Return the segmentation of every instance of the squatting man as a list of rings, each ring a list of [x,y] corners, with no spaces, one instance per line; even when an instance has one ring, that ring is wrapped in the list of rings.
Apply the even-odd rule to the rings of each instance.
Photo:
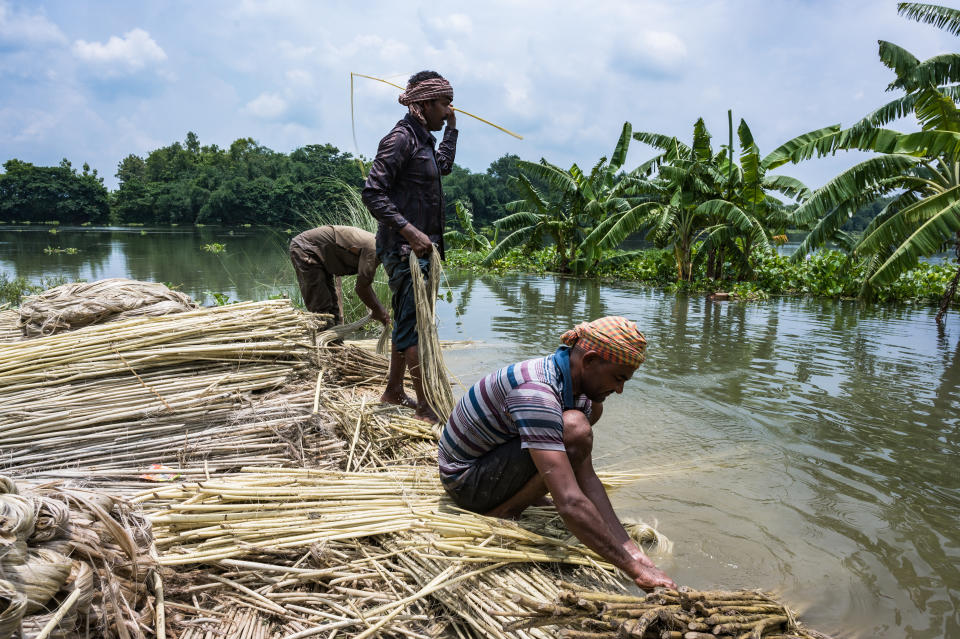
[[[446,491],[460,507],[491,516],[516,519],[526,507],[543,502],[548,492],[565,525],[580,541],[626,573],[641,588],[648,590],[661,586],[675,588],[675,583],[659,569],[631,539],[620,522],[592,465],[593,425],[602,417],[604,401],[614,392],[619,393],[645,358],[646,340],[634,323],[621,317],[605,317],[573,328],[561,336],[562,345],[553,355],[509,365],[481,379],[459,400],[440,437],[438,456],[440,476]]]

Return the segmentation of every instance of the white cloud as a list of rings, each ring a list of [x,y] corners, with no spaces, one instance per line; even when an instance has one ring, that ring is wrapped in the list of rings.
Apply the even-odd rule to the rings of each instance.
[[[124,34],[123,38],[113,36],[105,43],[78,40],[74,43],[73,50],[76,57],[83,61],[97,66],[112,74],[131,73],[142,69],[149,64],[162,62],[167,59],[166,53],[150,36],[148,32],[138,27]]]
[[[311,73],[302,69],[291,69],[284,74],[288,85],[299,87],[308,88],[314,86],[314,79]]]
[[[683,41],[673,33],[661,31],[646,31],[640,37],[641,45],[646,52],[648,58],[658,63],[665,68],[673,68],[683,61],[687,53],[687,49]]]
[[[321,61],[325,66],[334,67],[344,64],[357,67],[353,69],[359,72],[370,72],[369,65],[375,61],[377,65],[387,62],[392,65],[404,65],[410,57],[410,48],[404,43],[396,39],[386,38],[373,34],[362,34],[354,37],[349,41],[342,44],[331,41],[325,42],[324,54]]]
[[[672,32],[647,30],[640,33],[615,49],[611,61],[614,67],[638,77],[661,76],[681,71],[687,56],[687,48],[684,42]]]
[[[288,106],[286,100],[277,94],[267,93],[262,93],[256,98],[245,105],[245,111],[259,118],[270,120],[279,118],[285,114]]]
[[[461,13],[452,14],[429,20],[431,26],[440,33],[445,33],[449,36],[469,35],[472,31],[473,25],[470,17]]]
[[[0,2],[0,48],[27,48],[37,46],[64,44],[67,40],[57,25],[51,22],[43,14],[26,14],[22,12],[16,12],[5,2]]]
[[[315,55],[316,47],[312,46],[298,46],[287,40],[283,40],[277,43],[277,46],[281,54],[286,58],[299,60],[308,58]]]

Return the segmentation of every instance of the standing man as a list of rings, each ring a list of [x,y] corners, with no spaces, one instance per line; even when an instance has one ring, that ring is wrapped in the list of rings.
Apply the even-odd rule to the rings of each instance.
[[[415,300],[413,295],[409,259],[410,252],[415,253],[424,278],[429,277],[429,256],[435,245],[443,258],[444,210],[440,176],[449,174],[453,166],[458,134],[455,115],[452,108],[453,92],[450,83],[434,71],[422,71],[410,77],[405,91],[398,98],[409,111],[381,141],[362,193],[363,201],[378,223],[375,250],[389,277],[394,315],[392,346],[410,371],[417,398],[416,417],[434,424],[438,421],[425,400],[419,363]],[[444,128],[445,121],[446,127],[440,147],[435,150],[436,138],[430,133]]]
[[[373,318],[386,326],[390,326],[390,315],[380,301],[372,287],[378,262],[375,237],[372,233],[356,227],[327,225],[303,232],[292,239],[289,246],[289,251],[305,306],[309,312],[330,314],[334,316],[334,324],[342,324],[344,319],[341,315],[333,276],[356,275],[355,293],[370,311]],[[405,394],[403,387],[403,360],[394,352],[391,357],[387,385],[381,401],[415,408],[417,404]]]
[[[640,587],[647,590],[660,586],[675,588],[674,582],[655,566],[624,530],[592,465],[593,426],[601,416],[605,399],[613,392],[619,393],[645,357],[646,340],[634,323],[621,317],[607,317],[579,325],[561,336],[562,345],[553,355],[513,364],[489,375],[470,388],[457,404],[440,437],[438,456],[440,476],[446,491],[461,508],[491,516],[516,519],[526,507],[541,501],[548,492],[568,529],[588,547],[626,573]]]

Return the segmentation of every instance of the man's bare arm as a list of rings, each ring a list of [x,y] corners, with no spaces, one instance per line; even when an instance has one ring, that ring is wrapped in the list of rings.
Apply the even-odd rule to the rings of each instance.
[[[358,278],[355,285],[355,292],[363,304],[369,309],[374,320],[378,321],[385,325],[389,325],[390,317],[388,312],[376,295],[370,283],[363,282]]]
[[[662,572],[644,564],[630,552],[621,539],[614,536],[606,524],[606,519],[580,487],[566,452],[530,449],[531,456],[553,499],[558,512],[570,531],[585,545],[622,570],[642,588],[649,589],[659,586],[674,586],[673,582]]]
[[[589,469],[581,472],[577,477],[578,482],[584,492],[600,513],[611,534],[624,549],[642,564],[649,567],[654,567],[655,565],[636,543],[631,539],[614,510],[605,489],[593,468],[591,462]]]

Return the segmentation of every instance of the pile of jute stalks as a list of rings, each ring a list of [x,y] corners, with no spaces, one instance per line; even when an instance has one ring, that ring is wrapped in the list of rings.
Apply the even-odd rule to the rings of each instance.
[[[677,590],[660,589],[643,597],[616,594],[586,589],[575,584],[560,582],[562,589],[552,603],[517,595],[513,599],[525,608],[522,613],[507,611],[495,612],[497,616],[518,618],[506,625],[507,629],[516,630],[550,626],[559,631],[559,636],[575,639],[606,639],[630,637],[640,639],[820,639],[827,636],[807,628],[798,622],[795,613],[768,594],[758,591],[741,590],[729,591],[697,591],[684,588]]]
[[[186,311],[164,316],[129,319],[0,345],[0,471],[34,477],[103,477],[136,480],[154,465],[175,467],[178,475],[193,477],[258,463],[311,465],[327,458],[323,453],[339,446],[315,410],[316,335],[325,320],[297,312],[286,299]]]

